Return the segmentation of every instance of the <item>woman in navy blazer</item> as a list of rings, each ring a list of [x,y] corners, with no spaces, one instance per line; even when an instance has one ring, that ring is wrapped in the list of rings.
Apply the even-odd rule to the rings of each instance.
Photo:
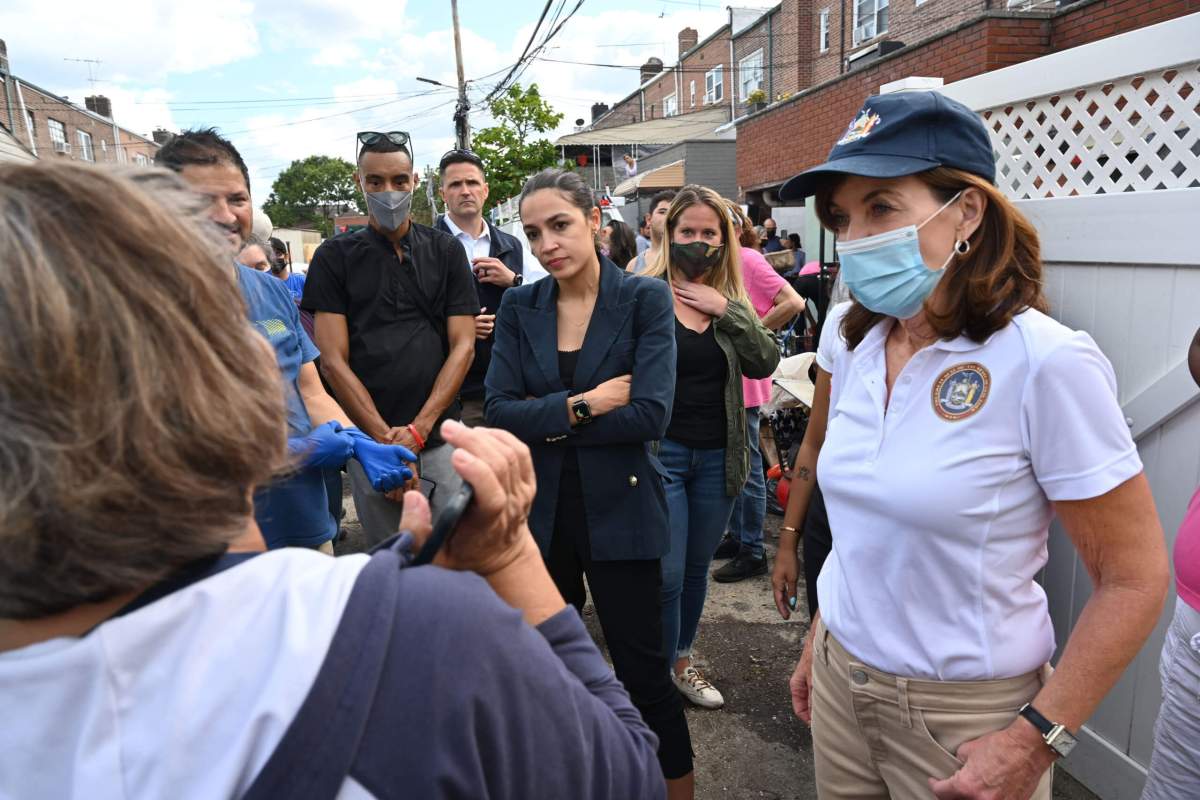
[[[528,523],[564,598],[581,610],[585,601],[584,574],[619,678],[659,741],[659,757],[671,798],[693,796],[691,744],[681,698],[671,682],[661,636],[661,558],[668,550],[669,532],[663,468],[650,447],[666,432],[674,395],[676,352],[671,292],[664,282],[639,280],[598,253],[594,241],[601,219],[590,188],[574,173],[548,169],[527,181],[520,198],[520,214],[530,247],[552,278],[506,291],[498,312],[491,363],[486,378],[485,417],[489,425],[510,431],[531,447],[538,488]]]

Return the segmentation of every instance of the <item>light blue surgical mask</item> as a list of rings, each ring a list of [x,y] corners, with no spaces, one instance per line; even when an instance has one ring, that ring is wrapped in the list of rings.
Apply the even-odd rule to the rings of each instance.
[[[858,302],[872,311],[899,319],[907,319],[916,315],[939,281],[956,252],[965,252],[966,242],[956,242],[955,248],[939,268],[931,271],[921,255],[918,231],[960,197],[959,192],[919,225],[910,225],[873,236],[836,243],[841,268],[840,275]]]

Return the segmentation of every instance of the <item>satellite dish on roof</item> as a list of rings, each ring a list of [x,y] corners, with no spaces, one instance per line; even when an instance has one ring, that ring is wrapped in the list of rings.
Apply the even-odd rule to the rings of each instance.
[[[581,127],[585,125],[585,120],[582,118],[577,118],[575,121],[575,125]]]

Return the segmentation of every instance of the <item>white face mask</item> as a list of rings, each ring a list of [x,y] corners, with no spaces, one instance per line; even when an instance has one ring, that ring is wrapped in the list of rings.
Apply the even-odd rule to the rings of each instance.
[[[367,202],[369,214],[381,228],[390,233],[401,227],[409,215],[412,201],[412,192],[391,191],[369,192],[362,186]]]

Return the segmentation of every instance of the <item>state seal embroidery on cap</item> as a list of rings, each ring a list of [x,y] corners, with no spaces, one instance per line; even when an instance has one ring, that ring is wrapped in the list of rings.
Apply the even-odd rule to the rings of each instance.
[[[942,372],[933,386],[931,399],[934,411],[943,419],[949,421],[958,421],[974,415],[982,408],[988,397],[990,386],[990,374],[984,366],[978,363],[966,363],[952,366]]]
[[[836,145],[845,145],[866,138],[881,121],[881,117],[874,112],[864,111],[850,125]]]

